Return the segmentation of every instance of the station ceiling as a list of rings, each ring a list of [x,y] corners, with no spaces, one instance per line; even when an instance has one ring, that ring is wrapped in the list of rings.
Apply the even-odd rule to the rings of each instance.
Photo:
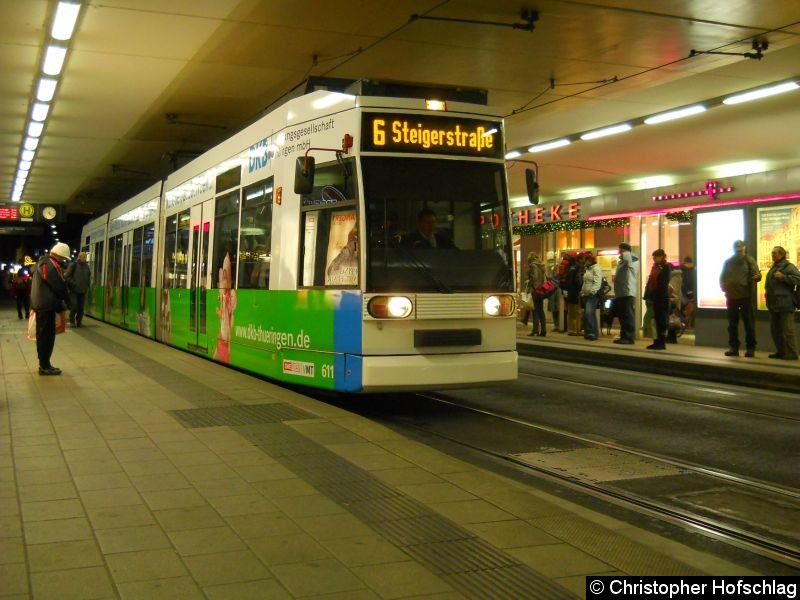
[[[84,0],[48,122],[25,189],[24,202],[65,203],[70,213],[102,212],[123,201],[259,117],[270,105],[310,75],[415,82],[486,88],[490,102],[506,115],[508,149],[524,147],[800,75],[800,2],[796,0],[522,0],[348,0]],[[669,175],[686,182],[715,178],[711,166],[746,161],[764,161],[771,168],[800,164],[800,90],[746,104],[719,107],[679,121],[635,128],[627,133],[519,157],[537,162],[543,202],[565,198],[577,188],[626,189],[632,179]],[[0,0],[4,15],[0,22],[0,201],[8,201],[34,89],[56,4],[55,0]],[[508,162],[511,197],[524,196],[524,163]],[[717,54],[690,55],[691,50],[751,53],[753,40],[769,43],[760,60]],[[533,11],[538,15],[533,31],[512,27]]]

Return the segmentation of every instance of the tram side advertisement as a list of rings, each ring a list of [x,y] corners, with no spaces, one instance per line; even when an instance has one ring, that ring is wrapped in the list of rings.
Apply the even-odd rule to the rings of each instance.
[[[209,295],[208,322],[209,355],[221,362],[278,380],[330,389],[358,389],[360,385],[360,362],[357,357],[361,352],[360,292],[331,290],[278,290],[268,293],[258,290],[220,288]]]

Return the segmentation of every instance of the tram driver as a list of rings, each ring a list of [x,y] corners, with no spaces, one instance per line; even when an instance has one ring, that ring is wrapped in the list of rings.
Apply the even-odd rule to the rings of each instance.
[[[409,247],[415,249],[424,249],[435,248],[454,249],[455,245],[448,235],[443,233],[437,232],[436,219],[436,214],[432,209],[424,208],[418,213],[417,220],[417,230],[403,238],[404,243]]]

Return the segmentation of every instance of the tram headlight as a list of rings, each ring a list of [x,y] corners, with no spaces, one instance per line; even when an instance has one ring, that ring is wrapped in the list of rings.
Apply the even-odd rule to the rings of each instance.
[[[505,294],[501,295],[495,295],[487,297],[484,302],[484,309],[486,314],[490,316],[508,316],[514,313],[515,305],[515,301],[512,295]]]
[[[375,318],[401,319],[409,316],[412,312],[413,304],[409,298],[402,296],[375,296],[368,302],[367,309],[370,315]]]

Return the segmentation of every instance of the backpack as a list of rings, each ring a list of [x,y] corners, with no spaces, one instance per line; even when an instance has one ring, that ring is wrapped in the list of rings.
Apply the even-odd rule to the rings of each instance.
[[[597,293],[597,295],[601,300],[604,299],[607,294],[611,291],[611,287],[606,278],[602,276],[600,287]]]

